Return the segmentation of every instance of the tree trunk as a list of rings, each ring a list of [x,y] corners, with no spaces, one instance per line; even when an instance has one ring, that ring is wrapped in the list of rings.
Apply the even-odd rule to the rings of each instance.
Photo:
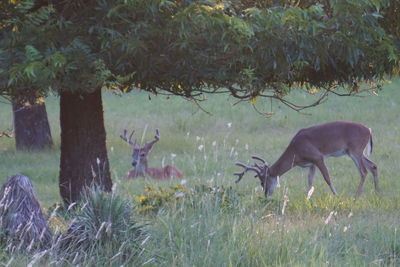
[[[61,147],[60,174],[59,178],[60,192],[62,198],[66,204],[78,201],[81,193],[87,186],[99,186],[102,190],[111,191],[112,184],[106,147],[106,134],[104,124],[101,90],[99,89],[93,93],[87,94],[64,92],[60,93],[60,113],[61,135]]]
[[[51,147],[53,143],[46,110],[45,103],[38,101],[36,97],[28,99],[25,97],[14,97],[12,102],[14,121],[14,128],[16,144],[16,150],[37,149],[42,149]]]

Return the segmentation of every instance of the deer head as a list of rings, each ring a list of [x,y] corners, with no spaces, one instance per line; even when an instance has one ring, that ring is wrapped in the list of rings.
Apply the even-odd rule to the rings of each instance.
[[[255,172],[256,173],[254,177],[259,179],[262,187],[264,191],[265,195],[271,195],[273,192],[277,184],[277,177],[272,177],[269,173],[269,168],[266,161],[265,160],[261,158],[256,156],[252,156],[252,159],[254,159],[262,162],[259,164],[255,162],[253,165],[249,166],[239,162],[236,163],[236,165],[245,169],[241,172],[234,173],[234,175],[238,176],[238,179],[234,182],[238,183],[243,177],[246,172],[251,171]]]
[[[132,166],[136,168],[136,173],[139,175],[144,175],[146,172],[148,167],[147,163],[147,159],[148,155],[152,149],[153,145],[157,142],[158,142],[160,138],[160,134],[158,129],[156,129],[156,133],[153,140],[149,142],[148,142],[142,147],[138,144],[136,140],[132,142],[132,138],[134,134],[134,130],[133,130],[128,139],[126,135],[127,134],[127,130],[125,129],[122,134],[121,132],[120,138],[132,146]]]

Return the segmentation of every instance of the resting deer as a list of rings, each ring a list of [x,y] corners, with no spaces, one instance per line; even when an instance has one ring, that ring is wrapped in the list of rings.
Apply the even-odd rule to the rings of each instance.
[[[367,169],[372,173],[376,192],[380,191],[379,187],[377,165],[366,157],[372,152],[373,144],[372,140],[371,129],[357,123],[349,122],[332,122],[315,126],[308,128],[302,129],[295,135],[286,149],[276,162],[270,166],[261,158],[253,156],[252,158],[261,161],[249,166],[239,162],[235,164],[245,169],[243,171],[235,174],[240,178],[235,182],[239,182],[247,171],[254,171],[260,180],[266,196],[272,195],[276,186],[279,177],[291,169],[296,166],[305,167],[309,167],[308,182],[308,188],[310,191],[315,175],[316,168],[319,169],[334,195],[338,194],[330,179],[328,171],[324,161],[325,157],[338,157],[344,155],[348,155],[354,162],[359,171],[361,177],[356,194],[356,199],[360,196],[367,173]]]
[[[134,134],[134,129],[128,139],[126,135],[127,131],[126,129],[121,133],[120,138],[132,146],[133,150],[132,155],[132,165],[134,168],[127,173],[125,177],[127,179],[133,179],[139,176],[145,177],[149,177],[162,180],[162,179],[181,178],[183,175],[181,171],[177,168],[173,166],[168,165],[162,168],[148,168],[148,160],[147,158],[154,144],[160,140],[160,134],[158,129],[156,129],[156,134],[153,140],[147,143],[142,147],[136,141],[132,141],[132,137]]]
[[[14,136],[10,133],[5,132],[7,131],[0,131],[0,137],[6,136],[6,137],[11,138]]]

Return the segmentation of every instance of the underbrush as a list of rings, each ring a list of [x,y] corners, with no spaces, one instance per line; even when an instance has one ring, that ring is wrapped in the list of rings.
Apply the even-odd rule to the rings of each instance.
[[[162,186],[147,185],[143,194],[128,197],[92,190],[83,195],[82,201],[69,207],[55,205],[48,210],[48,220],[54,234],[50,248],[34,253],[20,251],[15,254],[7,253],[4,249],[0,256],[0,260],[8,266],[36,265],[41,266],[92,266],[100,264],[107,266],[119,265],[136,266],[289,266],[326,266],[347,265],[356,266],[367,265],[398,266],[400,259],[399,213],[395,212],[390,213],[386,210],[395,206],[384,206],[391,202],[384,196],[361,200],[357,203],[350,197],[340,196],[318,197],[307,199],[305,195],[300,199],[283,187],[274,198],[266,199],[260,190],[255,190],[250,194],[245,194],[238,188],[198,183],[192,185],[184,183],[178,185]]]
[[[1,255],[8,266],[26,265],[31,266],[36,265],[73,266],[77,265],[86,266],[93,266],[101,263],[106,266],[119,265],[140,265],[154,261],[153,254],[146,250],[144,246],[150,237],[146,222],[141,221],[135,216],[131,203],[115,194],[102,192],[95,189],[86,192],[79,203],[64,207],[55,204],[49,211],[48,220],[53,231],[53,237],[50,246],[44,250],[30,252],[22,249],[13,253],[5,251]]]
[[[143,211],[145,216],[154,222],[152,226],[153,236],[148,245],[149,250],[156,249],[160,257],[159,266],[274,266],[278,265],[289,266],[331,266],[344,265],[357,266],[373,264],[389,266],[397,266],[400,261],[400,252],[399,217],[397,212],[389,213],[383,211],[361,208],[365,205],[351,209],[346,207],[355,201],[351,198],[342,198],[333,202],[331,207],[336,209],[321,208],[321,204],[330,200],[312,199],[303,202],[286,195],[273,199],[267,199],[258,195],[246,196],[229,188],[201,186],[195,186],[189,189],[177,187],[169,191],[171,196],[186,192],[184,196],[170,198],[155,209]],[[148,204],[151,199],[158,199],[164,189],[150,188],[145,196]],[[138,209],[141,209],[143,202],[138,202]],[[338,205],[339,201],[347,204]],[[291,205],[292,200],[297,204]],[[310,209],[310,205],[315,207]]]

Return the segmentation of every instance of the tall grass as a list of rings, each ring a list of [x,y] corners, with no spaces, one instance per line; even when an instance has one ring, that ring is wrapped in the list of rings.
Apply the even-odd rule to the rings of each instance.
[[[149,229],[151,237],[144,245],[145,250],[157,253],[156,259],[146,264],[161,266],[328,266],[346,265],[351,266],[377,265],[398,266],[400,262],[400,176],[400,144],[400,101],[399,80],[395,80],[376,96],[346,98],[331,96],[327,102],[303,114],[297,113],[277,103],[259,100],[257,108],[276,113],[270,118],[265,118],[255,112],[249,103],[234,105],[235,100],[227,96],[211,95],[202,105],[212,116],[200,111],[196,105],[179,98],[151,97],[142,92],[134,92],[120,97],[108,92],[103,94],[108,149],[116,194],[135,204],[140,212],[140,205],[136,200],[139,196],[146,195],[145,188],[150,187],[157,191],[182,183],[177,190],[183,190],[182,194],[172,194],[153,211],[139,213],[138,218],[150,222]],[[333,120],[357,121],[372,128],[375,149],[370,157],[378,165],[382,191],[381,195],[375,195],[371,173],[367,178],[361,198],[355,201],[353,197],[359,181],[358,171],[351,160],[345,157],[328,159],[327,164],[331,178],[340,195],[334,197],[318,172],[314,183],[315,190],[310,200],[306,199],[306,169],[295,168],[282,177],[281,184],[271,199],[265,200],[257,180],[248,175],[238,184],[234,183],[233,173],[239,169],[233,163],[237,161],[247,162],[253,154],[259,155],[271,163],[278,158],[298,129]],[[58,98],[51,97],[46,101],[56,147],[47,151],[27,153],[15,151],[13,141],[7,138],[0,138],[0,181],[5,181],[7,176],[20,172],[32,178],[42,205],[47,208],[60,201],[58,193],[59,127],[58,116]],[[161,138],[150,154],[149,164],[156,167],[169,164],[179,167],[185,174],[184,180],[176,180],[165,182],[140,179],[124,182],[123,177],[130,167],[130,148],[118,137],[123,128],[135,128],[138,141],[151,139],[156,128],[160,128]],[[11,107],[0,103],[0,129],[9,128],[11,123]],[[307,102],[312,100],[299,93],[295,93],[290,96],[293,100]],[[6,264],[12,256],[4,254],[0,260]],[[198,190],[202,187],[210,188],[211,192]],[[99,263],[94,259],[84,262],[92,264]],[[29,256],[19,262],[31,262]],[[212,188],[222,191],[216,195]]]

